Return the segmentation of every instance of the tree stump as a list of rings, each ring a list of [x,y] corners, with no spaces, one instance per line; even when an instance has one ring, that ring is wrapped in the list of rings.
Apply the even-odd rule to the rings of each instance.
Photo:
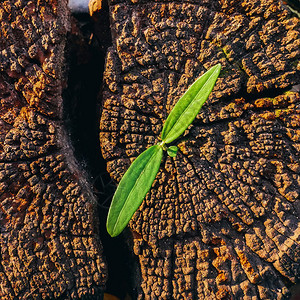
[[[66,0],[52,1],[43,1],[7,0],[0,3],[1,28],[0,81],[1,104],[0,111],[0,239],[0,299],[51,299],[59,297],[63,299],[77,299],[87,296],[92,296],[96,299],[100,299],[106,278],[106,267],[102,257],[102,248],[98,235],[98,223],[96,217],[96,201],[83,172],[75,160],[64,125],[62,112],[63,106],[62,93],[67,81],[64,53],[67,32],[70,31],[70,17]]]
[[[180,96],[197,77],[214,64],[222,63],[222,70],[214,91],[194,122],[177,142],[179,150],[175,158],[165,157],[155,182],[129,225],[134,239],[134,253],[138,257],[142,276],[138,299],[288,299],[290,287],[299,281],[299,248],[300,138],[299,93],[293,85],[299,84],[300,58],[299,21],[280,0],[237,1],[217,0],[177,1],[110,0],[111,29],[113,41],[107,55],[104,79],[103,105],[100,140],[104,157],[111,177],[118,181],[134,159],[149,146],[157,143],[165,119]]]

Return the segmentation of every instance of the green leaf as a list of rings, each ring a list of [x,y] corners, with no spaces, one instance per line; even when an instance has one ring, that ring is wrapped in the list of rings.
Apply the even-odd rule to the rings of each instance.
[[[207,99],[212,90],[219,75],[221,69],[221,65],[217,64],[210,69],[195,81],[178,101],[170,113],[163,127],[161,138],[165,143],[170,143],[178,138],[188,127],[193,121],[199,112],[201,108]]]
[[[177,155],[178,147],[176,146],[171,146],[167,148],[167,152],[170,157],[175,157]]]
[[[163,154],[163,148],[159,145],[154,145],[149,148],[138,156],[131,165],[122,178],[119,184],[112,200],[107,219],[107,230],[110,235],[114,237],[120,234],[126,226],[135,212],[137,210],[147,193],[150,189],[159,169]]]

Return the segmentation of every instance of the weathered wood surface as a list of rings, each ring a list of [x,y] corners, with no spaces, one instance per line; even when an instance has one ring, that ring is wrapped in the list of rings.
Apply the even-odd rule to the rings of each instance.
[[[0,265],[0,299],[52,299],[58,297],[62,299],[78,299],[86,295],[92,295],[96,299],[100,298],[106,279],[106,268],[102,256],[102,247],[98,237],[97,221],[95,217],[95,199],[88,184],[74,158],[62,120],[62,91],[67,81],[64,54],[66,35],[70,28],[70,19],[66,0],[48,1],[7,0],[0,3],[0,96]]]
[[[299,92],[287,89],[299,83],[300,51],[299,20],[278,0],[237,1],[215,0],[174,1],[111,0],[110,10],[113,45],[108,51],[105,72],[100,141],[110,174],[116,181],[120,180],[132,160],[148,147],[158,142],[163,123],[174,104],[196,77],[218,61],[222,64],[222,71],[214,91],[197,118],[179,141],[179,151],[176,158],[165,157],[154,185],[130,224],[134,239],[134,252],[139,259],[142,277],[139,299],[288,299],[289,288],[299,280],[300,251],[299,247],[300,139]]]

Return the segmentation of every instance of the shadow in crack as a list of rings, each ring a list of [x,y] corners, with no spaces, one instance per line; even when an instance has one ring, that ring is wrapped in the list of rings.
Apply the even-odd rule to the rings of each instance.
[[[121,299],[125,299],[126,295],[135,298],[135,292],[133,287],[133,269],[136,264],[133,256],[129,251],[124,235],[117,238],[111,238],[106,231],[106,217],[112,196],[115,190],[116,186],[106,171],[106,165],[101,153],[99,142],[99,123],[101,108],[101,91],[106,49],[110,44],[110,34],[108,16],[108,12],[104,10],[102,36],[98,34],[93,34],[93,24],[88,14],[77,14],[72,17],[72,30],[68,38],[68,43],[66,49],[66,57],[68,68],[66,77],[68,78],[67,87],[64,93],[64,121],[70,136],[76,158],[89,176],[89,180],[98,199],[98,210],[100,229],[100,237],[104,250],[104,254],[108,267],[108,279],[106,292],[114,295]]]

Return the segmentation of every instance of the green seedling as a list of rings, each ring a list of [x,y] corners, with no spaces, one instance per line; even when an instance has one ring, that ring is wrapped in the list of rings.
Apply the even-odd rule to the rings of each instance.
[[[107,231],[113,237],[119,235],[127,225],[133,215],[139,207],[152,185],[159,170],[161,162],[163,158],[163,152],[166,151],[170,157],[175,157],[178,149],[177,146],[173,146],[167,147],[166,144],[172,143],[185,131],[195,118],[211,92],[219,75],[221,69],[221,65],[217,64],[210,69],[195,81],[178,101],[170,113],[163,127],[161,135],[161,142],[152,146],[143,152],[135,159],[122,178],[113,197],[111,205],[108,213],[107,222]]]
[[[176,146],[171,146],[167,148],[167,154],[171,157],[176,157],[178,149],[178,147]]]

